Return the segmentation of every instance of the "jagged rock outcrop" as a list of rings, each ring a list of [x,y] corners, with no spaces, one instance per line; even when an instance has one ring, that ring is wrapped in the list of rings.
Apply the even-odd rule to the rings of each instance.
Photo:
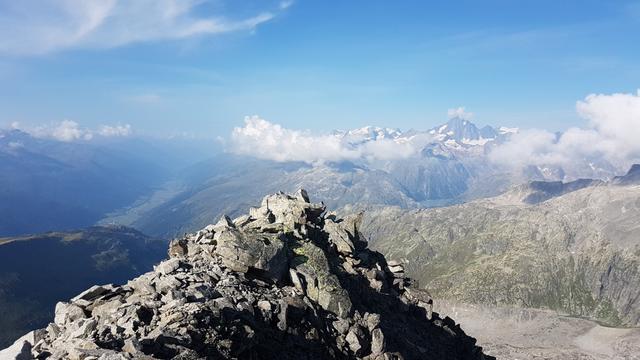
[[[452,319],[431,312],[431,297],[425,292],[411,288],[400,263],[386,261],[382,255],[369,249],[358,229],[362,213],[341,220],[333,214],[326,214],[324,205],[310,203],[305,191],[300,191],[294,197],[281,193],[266,197],[259,208],[251,209],[250,214],[233,220],[224,217],[216,224],[171,242],[169,250],[170,258],[157,265],[154,270],[119,286],[109,285],[92,287],[70,300],[56,305],[55,320],[45,328],[29,333],[1,355],[19,359],[198,359],[238,358],[243,359],[487,359],[473,339],[466,335]]]

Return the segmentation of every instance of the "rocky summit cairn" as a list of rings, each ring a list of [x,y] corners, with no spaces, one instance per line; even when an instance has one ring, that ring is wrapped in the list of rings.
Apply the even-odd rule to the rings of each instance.
[[[260,207],[251,209],[250,214],[232,220],[225,216],[216,224],[171,242],[169,248],[170,258],[157,265],[154,271],[142,275],[121,286],[94,286],[67,302],[58,303],[55,310],[55,320],[44,329],[32,331],[0,354],[11,359],[220,359],[224,358],[257,359],[487,359],[472,337],[467,336],[452,319],[431,312],[431,299],[426,293],[411,287],[400,262],[387,262],[380,253],[369,250],[359,230],[362,213],[341,219],[334,214],[326,214],[324,204],[311,204],[305,191],[301,190],[294,196],[281,193],[265,197]]]

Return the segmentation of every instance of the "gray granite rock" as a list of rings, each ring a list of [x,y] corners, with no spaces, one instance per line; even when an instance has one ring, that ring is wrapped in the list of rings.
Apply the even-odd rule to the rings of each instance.
[[[306,192],[301,191],[293,196],[281,193],[267,196],[260,207],[251,210],[251,214],[232,221],[225,216],[216,224],[172,241],[169,246],[170,258],[157,265],[155,269],[121,286],[108,285],[91,287],[68,302],[61,302],[56,306],[54,323],[22,338],[11,347],[0,352],[2,359],[29,359],[70,360],[251,358],[282,359],[486,359],[479,347],[450,318],[427,317],[426,299],[417,292],[393,284],[399,279],[391,275],[400,264],[387,264],[383,256],[366,248],[366,242],[358,232],[358,219],[343,220],[334,215],[324,217],[325,206],[311,203]]]

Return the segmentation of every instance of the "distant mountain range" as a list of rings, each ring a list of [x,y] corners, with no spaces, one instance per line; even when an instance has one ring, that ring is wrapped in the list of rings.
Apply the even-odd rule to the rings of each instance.
[[[133,226],[155,236],[171,237],[200,228],[222,214],[237,215],[240,209],[259,200],[261,194],[278,191],[294,191],[299,188],[306,188],[312,197],[325,199],[328,206],[336,208],[351,204],[374,205],[391,205],[406,208],[445,206],[500,194],[514,186],[529,181],[565,181],[583,178],[598,179],[609,179],[618,174],[618,169],[603,161],[597,166],[585,159],[585,164],[576,164],[569,169],[550,166],[529,166],[515,173],[489,160],[488,155],[493,148],[509,140],[519,130],[510,128],[477,127],[473,122],[459,118],[453,118],[446,123],[427,131],[403,130],[375,127],[367,127],[345,131],[335,131],[331,134],[340,139],[342,143],[354,149],[382,139],[399,144],[420,144],[414,155],[384,160],[377,158],[366,158],[344,161],[310,164],[302,162],[277,162],[230,154],[221,154],[193,166],[174,178],[152,195],[139,198],[136,203],[112,213],[101,223],[118,223]],[[228,196],[232,193],[236,194],[233,199]]]
[[[483,145],[489,142],[495,141],[504,140],[506,135],[519,132],[517,128],[509,128],[503,127],[495,129],[489,125],[479,128],[472,122],[458,117],[454,117],[444,124],[436,127],[427,131],[408,130],[404,132],[398,129],[368,126],[361,128],[345,131],[334,131],[332,135],[346,139],[351,143],[355,144],[373,140],[384,139],[390,139],[400,141],[404,141],[421,134],[427,134],[432,135],[434,142],[439,142],[444,143],[453,147]]]
[[[85,227],[93,224],[109,212],[130,204],[139,197],[150,192],[173,176],[176,170],[189,164],[191,156],[184,156],[192,149],[186,145],[183,150],[167,141],[147,141],[139,139],[122,139],[107,141],[89,141],[67,142],[34,137],[20,130],[0,130],[0,236],[6,236]]]
[[[492,151],[518,133],[518,129],[482,127],[462,118],[452,118],[446,123],[425,131],[370,127],[332,132],[348,150],[377,144],[376,156],[316,163],[271,161],[226,153],[219,153],[199,162],[186,141],[177,146],[168,142],[125,139],[115,142],[64,142],[33,137],[18,130],[0,131],[0,235],[12,235],[78,228],[96,223],[134,226],[151,235],[168,238],[200,228],[224,213],[234,215],[247,205],[253,204],[265,193],[306,188],[313,197],[326,199],[328,205],[336,208],[351,204],[399,206],[403,208],[424,208],[451,205],[500,194],[514,186],[531,181],[575,181],[582,178],[607,180],[619,175],[620,170],[602,159],[587,159],[568,168],[530,165],[516,171],[488,158]],[[407,154],[385,157],[385,147],[390,143],[412,151]],[[579,182],[569,186],[581,186]]]

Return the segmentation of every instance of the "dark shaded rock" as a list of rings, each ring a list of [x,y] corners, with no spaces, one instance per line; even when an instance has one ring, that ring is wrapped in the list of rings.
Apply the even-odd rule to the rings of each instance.
[[[586,179],[580,179],[565,183],[560,181],[536,181],[530,182],[527,186],[530,192],[523,200],[524,203],[531,204],[537,204],[558,196],[560,196],[575,191],[588,187],[600,185],[604,184],[604,182],[600,180]]]
[[[219,234],[216,252],[222,259],[224,265],[235,271],[246,273],[252,270],[258,270],[257,274],[261,274],[265,277],[273,281],[280,281],[286,270],[288,263],[286,243],[281,235],[275,234],[247,233],[243,233],[233,229],[225,229]]]
[[[618,185],[627,185],[640,184],[640,164],[633,164],[627,173],[623,176],[618,176],[613,179],[611,183]]]

